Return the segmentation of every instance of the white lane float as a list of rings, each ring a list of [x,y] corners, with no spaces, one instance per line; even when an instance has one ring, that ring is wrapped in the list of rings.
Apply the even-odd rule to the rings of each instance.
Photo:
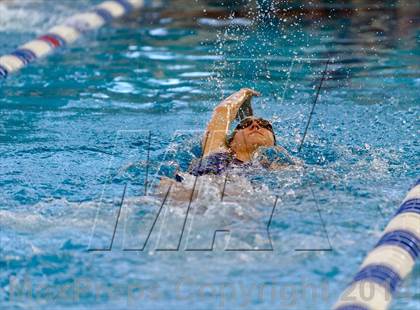
[[[410,274],[415,265],[416,260],[419,255],[420,245],[420,179],[416,184],[409,192],[396,213],[385,229],[381,238],[372,251],[367,255],[354,279],[342,294],[334,307],[335,310],[383,310],[388,309],[399,284]]]
[[[144,0],[108,0],[96,6],[87,12],[76,14],[70,17],[62,24],[56,26],[47,31],[47,33],[37,38],[18,47],[14,52],[0,57],[0,78],[5,78],[10,74],[19,70],[30,63],[51,53],[55,49],[62,46],[67,45],[72,43],[85,33],[99,28],[114,19],[120,18],[136,10],[141,9],[144,5]]]

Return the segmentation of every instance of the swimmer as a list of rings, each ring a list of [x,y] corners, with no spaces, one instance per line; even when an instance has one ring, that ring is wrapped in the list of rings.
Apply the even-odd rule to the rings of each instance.
[[[199,176],[208,175],[219,175],[232,168],[245,168],[251,166],[254,161],[258,161],[262,166],[268,169],[280,169],[290,165],[294,165],[299,162],[292,158],[283,147],[276,145],[276,137],[271,123],[267,120],[250,115],[252,111],[250,103],[251,99],[255,96],[259,96],[259,93],[249,88],[244,88],[226,98],[214,109],[212,117],[208,124],[202,140],[202,146],[203,154],[201,158],[194,161],[190,166],[187,173],[176,173],[175,180],[167,178],[161,179],[161,185],[173,185],[177,182],[182,183],[187,175]],[[229,128],[232,122],[247,110],[248,115],[241,120],[231,134],[229,134]],[[274,150],[274,160],[267,155],[273,155]]]
[[[289,164],[295,163],[285,149],[276,145],[276,137],[270,122],[262,118],[258,118],[250,115],[242,119],[236,127],[231,135],[228,135],[228,131],[231,124],[241,111],[241,108],[246,104],[250,106],[250,102],[253,96],[259,96],[259,93],[249,88],[244,88],[224,99],[214,110],[213,115],[208,125],[202,141],[203,154],[203,158],[195,162],[190,168],[190,173],[197,176],[207,174],[220,174],[230,167],[245,166],[249,166],[250,162],[255,158],[261,148],[274,148],[279,152],[283,154],[287,159],[286,163]],[[277,163],[269,164],[266,160],[264,167],[274,169],[282,166]]]

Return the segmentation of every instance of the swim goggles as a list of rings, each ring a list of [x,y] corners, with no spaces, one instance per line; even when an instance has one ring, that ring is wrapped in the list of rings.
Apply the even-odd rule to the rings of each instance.
[[[247,128],[247,127],[251,126],[254,121],[261,127],[266,129],[269,130],[274,133],[272,126],[270,122],[266,120],[261,118],[247,117],[246,117],[236,126],[235,130],[239,130]]]

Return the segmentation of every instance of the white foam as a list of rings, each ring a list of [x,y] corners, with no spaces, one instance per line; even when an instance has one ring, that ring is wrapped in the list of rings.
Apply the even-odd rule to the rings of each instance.
[[[221,19],[203,18],[199,18],[198,21],[199,24],[209,26],[216,27],[220,27],[232,25],[245,26],[249,26],[253,24],[252,20],[244,18]]]
[[[44,33],[49,28],[64,21],[68,16],[81,10],[80,4],[84,5],[85,3],[78,1],[75,3],[72,1],[56,1],[52,7],[49,2],[31,1],[16,1],[4,2],[0,1],[0,32],[6,32],[33,33],[40,34]]]

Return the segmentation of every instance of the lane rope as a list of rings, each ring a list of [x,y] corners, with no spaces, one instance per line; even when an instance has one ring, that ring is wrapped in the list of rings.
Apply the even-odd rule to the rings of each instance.
[[[420,247],[420,178],[407,195],[393,217],[390,221],[385,229],[381,238],[373,249],[367,256],[352,281],[342,294],[333,309],[338,310],[385,310],[389,307],[398,287],[402,282],[411,272],[415,265],[416,260],[419,255]]]
[[[87,12],[76,14],[70,17],[62,24],[55,26],[48,30],[46,34],[42,35],[35,39],[20,46],[13,52],[0,57],[0,78],[5,78],[38,59],[46,56],[51,53],[57,48],[73,43],[75,41],[85,33],[100,28],[114,19],[120,18],[134,11],[142,8],[145,4],[145,0],[109,0],[101,3]]]

